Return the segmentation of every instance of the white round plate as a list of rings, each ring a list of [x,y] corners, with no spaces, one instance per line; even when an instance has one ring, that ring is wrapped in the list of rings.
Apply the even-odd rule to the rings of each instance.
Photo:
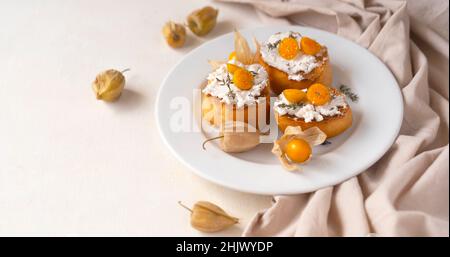
[[[295,31],[315,39],[328,47],[334,74],[334,86],[338,87],[342,84],[348,85],[360,97],[357,103],[350,103],[354,114],[354,125],[343,134],[330,140],[333,144],[315,147],[313,159],[303,167],[301,172],[289,172],[283,169],[276,158],[271,152],[272,144],[263,144],[251,151],[240,154],[228,154],[221,151],[216,144],[209,144],[206,152],[201,146],[206,137],[199,130],[193,110],[198,101],[194,96],[193,90],[199,87],[211,70],[207,60],[223,60],[233,49],[234,37],[232,33],[220,37],[204,44],[187,55],[169,74],[161,86],[156,105],[157,123],[162,137],[175,156],[199,176],[226,187],[245,192],[268,195],[305,193],[338,184],[362,172],[379,160],[395,141],[401,125],[403,114],[403,100],[398,84],[389,70],[378,58],[362,47],[350,41],[330,33],[315,29],[297,26],[270,26],[240,31],[251,42],[253,35],[261,42],[276,32]],[[181,118],[188,122],[181,131],[173,128]],[[182,106],[187,107],[180,111]]]

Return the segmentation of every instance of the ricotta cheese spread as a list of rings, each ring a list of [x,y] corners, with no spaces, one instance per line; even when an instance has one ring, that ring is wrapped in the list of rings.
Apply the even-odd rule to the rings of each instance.
[[[279,55],[278,50],[278,45],[284,38],[291,37],[298,41],[299,45],[302,37],[299,33],[293,32],[285,32],[281,33],[278,33],[271,36],[268,41],[262,44],[260,52],[263,59],[267,64],[284,72],[288,74],[288,79],[296,81],[301,81],[306,78],[301,74],[307,74],[314,70],[316,67],[320,66],[321,62],[316,58],[323,55],[325,50],[324,46],[319,53],[315,56],[305,54],[301,53],[297,55],[297,57],[291,60],[285,59]]]
[[[282,93],[275,102],[274,105],[274,110],[281,116],[285,115],[289,115],[294,116],[298,118],[304,119],[304,121],[308,123],[313,121],[317,121],[319,122],[323,120],[325,115],[330,117],[342,114],[339,108],[347,108],[347,104],[344,95],[332,96],[332,100],[328,104],[320,106],[315,106],[309,103],[293,104],[286,99]]]
[[[235,86],[233,82],[233,74],[228,71],[227,64],[223,64],[213,72],[209,74],[207,78],[208,82],[206,87],[201,91],[204,93],[221,99],[221,102],[228,104],[235,104],[237,108],[243,108],[245,105],[250,106],[259,102],[259,98],[262,92],[268,83],[268,74],[262,65],[258,64],[244,65],[242,63],[232,60],[228,62],[241,67],[252,73],[254,77],[253,86],[248,90],[242,90]]]

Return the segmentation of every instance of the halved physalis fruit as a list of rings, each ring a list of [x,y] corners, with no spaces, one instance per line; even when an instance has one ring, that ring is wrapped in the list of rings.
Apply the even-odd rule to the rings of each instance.
[[[297,40],[293,38],[289,37],[288,37],[286,38],[285,38],[280,42],[278,50],[281,57],[285,59],[290,60],[294,59],[298,54],[300,50]]]
[[[229,61],[237,59],[236,58],[236,52],[234,51],[231,53],[230,54],[228,58]]]
[[[321,45],[314,40],[310,38],[306,37],[302,37],[300,45],[301,45],[301,49],[305,54],[310,55],[316,55],[321,49]]]
[[[331,96],[330,89],[326,86],[322,84],[318,83],[316,83],[309,87],[306,94],[308,101],[312,103],[314,105],[323,105],[327,104],[331,100]]]
[[[283,91],[283,94],[287,101],[288,101],[293,104],[295,104],[299,103],[304,99],[306,98],[306,94],[304,91],[297,89],[287,89]]]
[[[236,70],[240,69],[242,68],[237,65],[229,63],[227,63],[227,69],[229,73],[234,74]]]
[[[235,85],[237,87],[242,90],[247,90],[251,89],[253,85],[254,79],[253,75],[248,71],[240,67],[237,69],[236,69],[233,75],[233,82]]]
[[[287,144],[285,149],[284,149],[287,156],[292,162],[299,163],[303,163],[309,160],[312,154],[312,149],[308,142],[303,139],[299,138],[292,138]]]

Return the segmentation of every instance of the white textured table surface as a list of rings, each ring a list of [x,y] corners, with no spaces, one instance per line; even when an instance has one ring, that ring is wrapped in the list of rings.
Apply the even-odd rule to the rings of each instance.
[[[177,52],[167,47],[161,38],[161,27],[166,20],[182,21],[191,10],[212,3],[197,0],[132,1],[118,0],[41,0],[2,0],[0,7],[0,235],[135,235],[190,236],[201,235],[189,227],[189,214],[176,203],[180,200],[189,205],[198,200],[207,200],[215,202],[242,220],[241,225],[220,235],[240,235],[245,225],[257,211],[270,205],[270,198],[231,191],[198,178],[172,156],[159,137],[153,113],[156,94],[161,82],[168,72],[185,54],[205,41],[238,28],[256,26],[258,20],[253,10],[249,7],[213,3],[221,12],[218,26],[207,39],[191,39],[185,49]],[[123,69],[132,68],[127,75],[127,90],[118,102],[109,105],[96,100],[90,86],[97,73],[109,68]]]

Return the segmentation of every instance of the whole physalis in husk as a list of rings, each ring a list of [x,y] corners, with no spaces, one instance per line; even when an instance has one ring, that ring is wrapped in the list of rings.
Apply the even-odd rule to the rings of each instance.
[[[209,233],[219,232],[224,230],[238,223],[240,219],[233,217],[228,214],[221,208],[216,205],[205,201],[201,201],[196,203],[192,209],[188,208],[179,201],[179,204],[191,212],[191,226],[196,229],[202,232]]]
[[[208,139],[204,141],[202,146],[205,151],[206,149],[206,144],[212,141],[220,140],[219,146],[222,151],[229,153],[240,153],[248,151],[256,147],[261,143],[259,138],[264,134],[252,126],[244,122],[235,121],[233,122],[226,122],[224,125],[220,136]]]
[[[218,10],[212,7],[208,6],[201,9],[195,11],[190,14],[187,18],[187,25],[194,34],[198,36],[204,36],[208,34],[216,25],[219,12]]]
[[[317,127],[313,127],[303,131],[301,127],[294,127],[290,126],[286,128],[283,136],[279,139],[274,142],[274,146],[271,152],[276,155],[285,169],[289,171],[294,171],[299,170],[299,164],[302,164],[308,161],[312,156],[312,147],[321,144],[325,142],[327,137],[325,133],[318,128]]]
[[[111,69],[98,74],[95,80],[92,85],[93,91],[95,92],[97,100],[103,100],[109,102],[113,102],[119,98],[124,88],[125,84],[125,76],[122,74],[130,70],[119,71]]]
[[[298,42],[295,38],[290,37],[286,37],[288,38],[285,38],[280,42],[278,50],[281,57],[288,60],[292,60],[292,59],[296,58],[300,50]]]
[[[162,32],[167,44],[173,48],[178,48],[182,47],[185,43],[186,39],[186,30],[184,26],[180,24],[175,23],[171,21],[168,21],[164,26]]]

